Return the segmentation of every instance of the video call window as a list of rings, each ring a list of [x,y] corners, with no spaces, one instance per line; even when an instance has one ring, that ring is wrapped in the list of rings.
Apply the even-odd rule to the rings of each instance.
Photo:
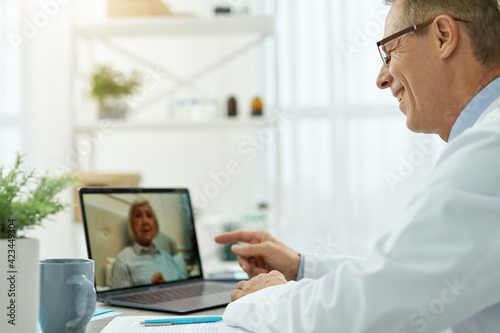
[[[183,280],[192,277],[198,277],[202,275],[193,225],[192,212],[187,192],[174,192],[170,193],[83,193],[83,204],[85,209],[87,237],[92,258],[95,262],[96,287],[98,291]]]

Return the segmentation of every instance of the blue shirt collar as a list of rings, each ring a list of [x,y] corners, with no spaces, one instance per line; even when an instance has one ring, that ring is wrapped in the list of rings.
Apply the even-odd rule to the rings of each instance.
[[[159,252],[157,248],[156,248],[154,244],[149,247],[144,247],[139,244],[136,242],[134,242],[133,247],[133,249],[136,255],[139,255],[149,253],[153,254]]]
[[[453,126],[449,136],[448,143],[468,128],[472,127],[481,115],[496,99],[500,97],[500,77],[497,78],[480,91],[468,104],[460,114]]]

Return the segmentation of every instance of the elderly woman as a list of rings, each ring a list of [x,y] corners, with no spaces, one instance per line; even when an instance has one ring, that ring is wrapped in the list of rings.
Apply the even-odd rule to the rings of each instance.
[[[134,244],[122,250],[119,254],[113,266],[112,275],[112,288],[123,288],[132,286],[159,283],[168,281],[183,279],[187,277],[187,270],[182,255],[177,253],[177,248],[174,241],[171,241],[169,251],[158,248],[153,244],[153,238],[159,233],[159,228],[156,216],[148,201],[134,202],[129,209],[128,221],[129,233],[134,240]]]

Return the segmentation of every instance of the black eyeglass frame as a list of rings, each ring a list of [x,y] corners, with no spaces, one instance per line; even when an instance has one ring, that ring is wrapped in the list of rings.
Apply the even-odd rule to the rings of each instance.
[[[409,27],[393,34],[377,42],[377,46],[380,56],[386,68],[390,60],[390,56],[384,56],[385,52],[380,48],[389,42],[408,33],[412,32],[419,29],[429,25],[433,23],[436,18],[433,18],[422,23],[415,25]],[[464,22],[473,22],[469,19],[463,19],[452,17],[453,20]]]

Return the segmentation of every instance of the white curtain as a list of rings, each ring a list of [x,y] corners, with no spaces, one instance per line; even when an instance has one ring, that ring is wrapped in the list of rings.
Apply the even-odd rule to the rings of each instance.
[[[443,145],[437,137],[412,134],[406,127],[404,117],[390,91],[379,91],[374,82],[382,64],[375,43],[382,38],[385,18],[389,8],[380,1],[364,0],[337,1],[325,0],[278,0],[278,23],[281,103],[298,117],[285,129],[282,139],[281,218],[274,231],[290,245],[301,251],[312,251],[366,255],[373,241],[398,223],[398,216],[404,213],[406,203],[418,189]]]
[[[77,1],[66,1],[0,0],[0,164],[6,163],[9,171],[15,157],[15,151],[25,154],[25,167],[36,168],[37,173],[58,174],[53,166],[56,161],[61,165],[66,165],[72,144],[70,133],[71,116],[70,99],[71,83],[70,79],[71,49],[71,9]],[[80,257],[85,255],[83,229],[72,221],[72,210],[67,210],[43,222],[44,226],[27,230],[24,235],[40,239],[40,258],[62,257]],[[70,202],[73,198],[71,189],[69,189],[59,195],[60,202]]]
[[[19,11],[18,1],[14,0],[2,0],[0,3],[0,165],[7,163],[11,165],[14,161],[16,151],[21,151],[22,142],[21,117],[21,97],[20,99],[21,79],[20,55],[9,41],[9,33],[17,33],[19,17],[18,13]]]

